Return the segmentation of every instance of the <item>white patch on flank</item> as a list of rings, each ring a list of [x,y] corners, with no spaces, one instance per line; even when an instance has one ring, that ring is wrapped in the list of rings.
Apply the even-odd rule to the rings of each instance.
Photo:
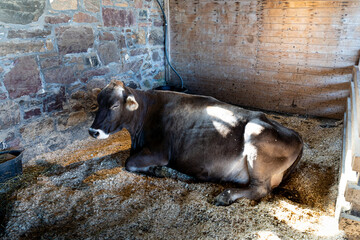
[[[109,134],[106,134],[103,130],[97,129],[94,130],[99,132],[99,137],[98,135],[97,139],[107,139],[109,136]]]
[[[215,128],[224,138],[230,133],[231,129],[227,126],[220,122],[213,120],[212,122]]]
[[[226,137],[231,131],[231,127],[235,127],[237,123],[237,119],[232,111],[226,109],[221,107],[214,106],[210,106],[206,108],[207,114],[215,118],[212,122],[216,130],[224,137]]]

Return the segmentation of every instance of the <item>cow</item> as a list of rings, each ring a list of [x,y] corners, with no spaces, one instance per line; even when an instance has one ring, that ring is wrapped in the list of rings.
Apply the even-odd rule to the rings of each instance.
[[[276,187],[293,171],[302,156],[303,142],[299,134],[266,117],[262,112],[248,110],[222,102],[212,97],[168,91],[152,90],[145,91],[133,89],[125,86],[123,82],[113,80],[97,95],[99,107],[93,123],[89,129],[89,133],[93,138],[104,139],[124,128],[128,130],[131,136],[131,146],[130,155],[124,164],[127,171],[148,174],[153,173],[153,169],[160,166],[166,166],[193,177],[201,181],[218,182],[232,182],[235,187],[226,189],[214,199],[214,204],[224,206],[229,205],[239,198],[247,198],[251,200],[258,200],[269,194]]]

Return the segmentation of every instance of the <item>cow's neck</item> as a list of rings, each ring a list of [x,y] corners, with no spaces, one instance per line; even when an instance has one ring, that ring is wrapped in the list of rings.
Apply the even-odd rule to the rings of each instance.
[[[148,117],[149,112],[152,107],[156,102],[156,96],[150,92],[131,89],[128,89],[135,98],[139,105],[138,109],[133,112],[131,118],[130,116],[129,122],[124,125],[124,126],[129,132],[131,136],[132,144],[132,150],[136,150],[137,148],[141,148],[143,144],[143,129],[145,122]]]

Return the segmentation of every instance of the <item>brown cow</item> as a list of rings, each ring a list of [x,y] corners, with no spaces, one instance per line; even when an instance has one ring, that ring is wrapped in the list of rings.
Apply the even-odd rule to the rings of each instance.
[[[279,185],[283,179],[287,177],[301,158],[303,146],[301,137],[295,132],[266,117],[263,113],[248,110],[219,101],[211,97],[192,95],[167,91],[142,91],[129,88],[119,81],[113,81],[98,94],[99,108],[94,121],[89,131],[90,135],[99,139],[107,138],[111,134],[125,128],[130,132],[132,141],[130,157],[126,161],[125,168],[132,172],[150,173],[155,166],[167,166],[204,181],[223,181],[236,183],[240,187],[227,189],[215,198],[215,205],[229,205],[237,199],[243,197],[257,200],[267,195],[271,190]]]

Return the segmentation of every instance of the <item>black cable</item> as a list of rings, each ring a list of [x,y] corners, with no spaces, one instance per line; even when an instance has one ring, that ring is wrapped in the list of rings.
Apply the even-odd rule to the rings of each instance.
[[[156,0],[162,12],[164,20],[165,25],[164,29],[165,43],[165,53],[166,59],[169,65],[173,71],[174,71],[181,81],[181,88],[183,88],[183,80],[182,78],[172,65],[169,60],[167,48],[167,38],[168,26],[165,13],[163,8],[160,3],[159,0]]]

